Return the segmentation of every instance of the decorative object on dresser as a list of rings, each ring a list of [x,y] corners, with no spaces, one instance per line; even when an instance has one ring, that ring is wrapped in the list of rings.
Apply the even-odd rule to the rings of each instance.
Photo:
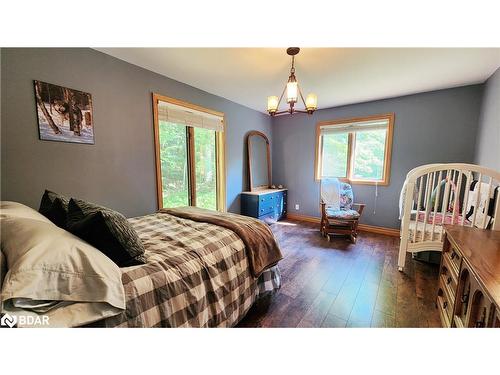
[[[356,243],[358,222],[366,204],[359,204],[353,203],[354,199],[351,185],[347,183],[341,182],[336,178],[330,179],[321,179],[321,195],[320,199],[321,213],[320,231],[322,235],[327,237],[330,242],[331,235],[341,234],[342,235],[348,235],[353,243]]]
[[[249,191],[241,193],[241,214],[257,218],[269,223],[282,219],[286,216],[287,194],[287,189],[281,188],[276,190],[272,184],[271,169],[270,141],[264,133],[257,131],[250,131],[247,135],[247,155],[248,175]]]
[[[500,231],[480,229],[479,228],[453,225],[444,225],[444,238],[436,305],[439,311],[443,327],[479,327],[500,328]]]

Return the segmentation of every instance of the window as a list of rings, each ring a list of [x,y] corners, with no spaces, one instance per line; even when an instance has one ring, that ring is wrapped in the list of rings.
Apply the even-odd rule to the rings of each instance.
[[[164,96],[153,94],[154,116],[154,126],[158,204],[159,208],[167,207],[194,206],[215,210],[225,211],[225,207],[224,124],[224,114]]]
[[[317,140],[315,174],[316,179],[336,177],[353,183],[389,185],[389,180],[394,114],[386,114],[367,117],[321,122],[317,124]]]

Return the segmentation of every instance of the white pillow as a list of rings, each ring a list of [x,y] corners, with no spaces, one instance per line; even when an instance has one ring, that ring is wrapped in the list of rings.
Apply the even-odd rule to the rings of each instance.
[[[29,207],[17,202],[5,201],[0,201],[0,216],[10,217],[29,218],[51,223],[51,221],[43,215],[37,211]]]
[[[2,202],[1,219],[1,248],[7,262],[7,270],[1,290],[2,312],[15,316],[48,316],[49,326],[79,326],[121,313],[125,307],[125,299],[120,270],[117,265],[97,249],[42,217],[35,211],[25,206],[13,205],[6,210]]]

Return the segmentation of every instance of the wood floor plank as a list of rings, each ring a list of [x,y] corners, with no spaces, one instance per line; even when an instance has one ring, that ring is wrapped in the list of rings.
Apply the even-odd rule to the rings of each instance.
[[[352,259],[341,259],[338,264],[335,270],[333,271],[328,280],[323,287],[324,291],[331,294],[336,295],[338,294],[347,277],[349,273],[353,263]]]
[[[380,283],[376,301],[375,309],[385,314],[395,317],[396,313],[397,295],[397,288],[389,281],[382,279]]]
[[[363,280],[364,272],[366,269],[359,263],[358,266],[353,268],[346,279],[329,311],[329,313],[347,321],[350,315]]]
[[[348,320],[348,327],[350,322],[363,322],[368,324],[369,327],[372,317],[375,306],[379,285],[375,283],[371,282],[366,282],[368,283],[363,283],[356,297],[356,300]]]
[[[324,320],[336,296],[323,291],[321,291],[316,298],[304,315],[297,326],[299,327],[306,328],[320,327]]]
[[[398,281],[397,292],[396,315],[396,323],[397,327],[408,328],[412,328],[419,327],[419,312],[417,304],[413,262],[412,260],[406,262],[404,273],[400,273],[400,277]]]
[[[338,317],[334,315],[327,315],[321,325],[322,328],[345,328],[347,324],[347,321]]]

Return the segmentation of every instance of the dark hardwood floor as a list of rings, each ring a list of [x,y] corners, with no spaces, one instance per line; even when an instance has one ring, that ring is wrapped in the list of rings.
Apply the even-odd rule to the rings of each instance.
[[[438,266],[413,260],[408,255],[404,274],[397,271],[397,261],[399,238],[360,232],[355,246],[343,237],[335,238],[329,242],[319,234],[318,225],[288,220],[274,224],[272,228],[278,239],[285,258],[279,263],[282,276],[282,287],[273,297],[268,305],[258,304],[252,308],[244,319],[239,323],[238,327],[440,327],[440,319],[434,304],[437,284]]]

